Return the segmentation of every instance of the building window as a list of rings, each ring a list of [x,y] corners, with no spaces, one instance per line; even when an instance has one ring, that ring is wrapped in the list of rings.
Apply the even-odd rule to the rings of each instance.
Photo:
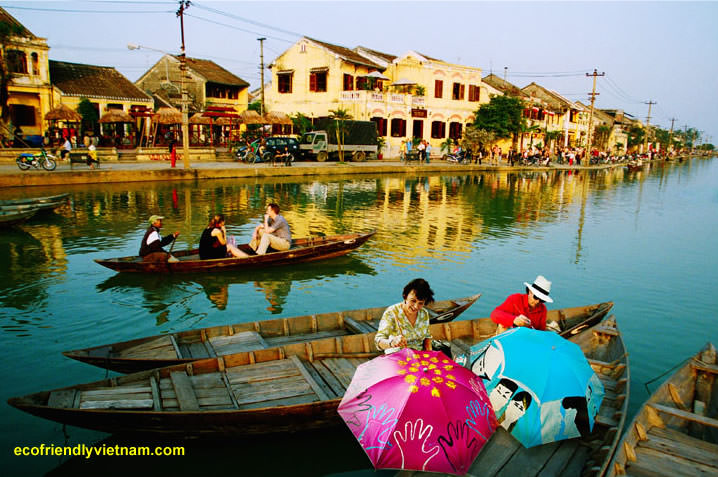
[[[435,98],[442,98],[443,94],[443,81],[441,80],[435,80]]]
[[[423,120],[415,120],[417,119],[413,120],[412,137],[415,138],[423,139]]]
[[[26,53],[18,50],[8,50],[7,55],[7,63],[8,69],[10,73],[26,74],[28,73],[27,64]]]
[[[406,120],[398,118],[391,119],[391,137],[406,137]]]
[[[480,101],[480,87],[476,85],[470,85],[469,88],[469,94],[468,101],[472,102],[476,102]]]
[[[465,85],[458,83],[453,83],[452,94],[452,99],[455,100],[463,100],[464,98],[465,89]]]
[[[445,123],[441,121],[432,121],[431,126],[431,137],[435,139],[441,139],[445,138]]]
[[[387,136],[387,121],[385,118],[379,117],[372,117],[370,120],[376,124],[377,131],[377,135],[383,137]]]
[[[314,72],[310,74],[310,91],[317,92],[327,92],[327,72]]]
[[[451,122],[449,126],[449,137],[454,140],[458,140],[461,138],[462,134],[462,124],[458,122]]]
[[[357,77],[356,80],[356,90],[366,90],[370,89],[370,87],[369,82],[368,82],[366,77]]]
[[[293,73],[280,73],[277,75],[278,93],[292,93],[292,81]]]
[[[306,43],[301,43],[299,47],[300,53],[306,53]]]
[[[32,71],[32,75],[36,76],[40,75],[38,54],[34,51],[31,55]]]
[[[34,107],[25,105],[14,104],[9,106],[10,116],[13,124],[17,126],[36,126],[36,116]]]
[[[346,91],[350,91],[354,90],[354,77],[351,75],[347,74],[343,74],[343,90]]]
[[[239,94],[239,90],[236,88],[232,88],[228,90],[228,99],[238,99]]]

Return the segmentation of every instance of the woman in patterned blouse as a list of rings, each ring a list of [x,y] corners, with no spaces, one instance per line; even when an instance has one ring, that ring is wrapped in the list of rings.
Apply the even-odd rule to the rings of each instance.
[[[429,329],[429,315],[424,306],[433,302],[434,293],[425,279],[417,278],[408,283],[404,288],[403,293],[404,301],[391,306],[385,310],[380,323],[378,331],[375,337],[375,343],[378,349],[384,350],[387,355],[403,348],[408,347],[418,350],[431,350],[431,335]]]

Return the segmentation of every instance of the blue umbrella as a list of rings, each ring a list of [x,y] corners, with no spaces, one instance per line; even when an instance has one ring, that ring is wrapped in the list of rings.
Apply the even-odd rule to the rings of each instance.
[[[483,380],[500,426],[504,428],[526,447],[589,434],[593,428],[595,418],[604,395],[603,385],[588,363],[579,346],[561,337],[555,333],[520,327],[510,330],[471,347],[469,355],[457,358],[457,362],[462,362]]]

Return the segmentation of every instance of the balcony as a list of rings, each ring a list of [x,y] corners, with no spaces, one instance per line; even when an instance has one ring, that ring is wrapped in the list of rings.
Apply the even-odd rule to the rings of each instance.
[[[360,91],[345,91],[341,92],[340,97],[340,101],[345,102],[357,102],[361,101],[378,102],[384,102],[384,94],[372,91],[366,91],[362,90]]]

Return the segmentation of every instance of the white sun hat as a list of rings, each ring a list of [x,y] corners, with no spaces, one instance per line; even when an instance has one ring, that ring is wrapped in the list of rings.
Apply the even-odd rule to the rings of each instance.
[[[553,299],[549,295],[551,287],[551,282],[547,280],[544,276],[538,275],[532,285],[524,281],[524,285],[530,290],[531,290],[534,296],[544,301],[544,302],[553,303]]]

